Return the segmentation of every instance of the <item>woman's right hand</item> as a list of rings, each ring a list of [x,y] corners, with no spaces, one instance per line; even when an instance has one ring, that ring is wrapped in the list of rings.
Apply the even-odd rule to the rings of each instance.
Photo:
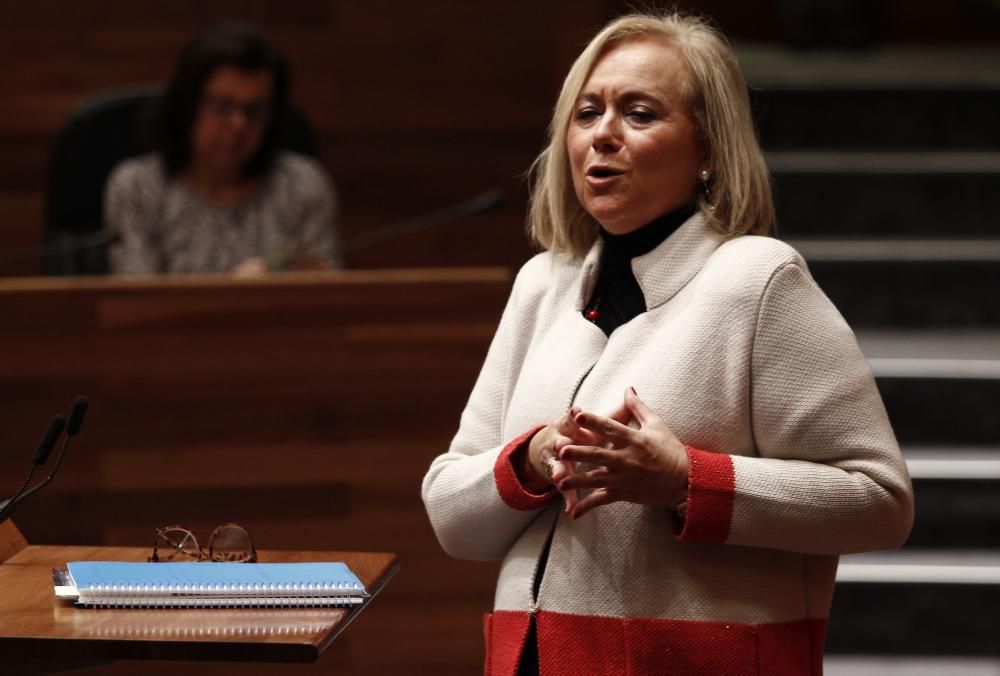
[[[542,493],[557,483],[575,472],[575,463],[558,459],[559,451],[566,445],[574,444],[593,445],[596,441],[593,434],[589,431],[580,427],[574,419],[582,410],[574,406],[565,414],[536,433],[531,439],[526,452],[521,453],[520,461],[514,463],[519,478],[524,486],[531,492]],[[565,503],[565,511],[569,513],[578,501],[577,491],[573,488],[562,492]]]

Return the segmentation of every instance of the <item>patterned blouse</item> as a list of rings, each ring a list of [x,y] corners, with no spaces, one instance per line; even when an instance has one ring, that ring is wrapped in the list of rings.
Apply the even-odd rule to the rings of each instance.
[[[338,265],[339,261],[335,239],[334,220],[336,201],[330,178],[316,160],[290,152],[282,152],[276,157],[272,170],[261,182],[255,194],[236,206],[221,206],[208,203],[180,181],[167,179],[158,156],[150,154],[122,162],[112,173],[105,192],[105,227],[120,233],[120,241],[111,248],[111,267],[115,274],[144,275],[164,273],[225,273],[249,258],[261,258],[270,269],[284,269],[298,255],[302,254]]]

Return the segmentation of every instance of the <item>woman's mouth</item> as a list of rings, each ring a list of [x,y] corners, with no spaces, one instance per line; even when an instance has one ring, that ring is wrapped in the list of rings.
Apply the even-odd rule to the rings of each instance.
[[[624,174],[624,170],[616,167],[601,165],[589,167],[586,173],[586,180],[588,184],[594,187],[601,187],[609,185]]]

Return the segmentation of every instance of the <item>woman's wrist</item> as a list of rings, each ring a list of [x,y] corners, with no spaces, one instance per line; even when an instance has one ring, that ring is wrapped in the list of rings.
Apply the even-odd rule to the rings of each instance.
[[[551,488],[551,484],[547,477],[536,467],[532,460],[539,453],[532,453],[537,449],[532,447],[541,443],[540,438],[544,432],[544,428],[534,435],[511,455],[511,462],[518,479],[524,488],[530,492],[538,494],[544,493]]]
[[[687,447],[677,441],[680,450],[674,454],[677,459],[677,464],[674,474],[675,479],[669,502],[671,508],[683,516],[686,511],[689,483],[690,462],[689,461]]]

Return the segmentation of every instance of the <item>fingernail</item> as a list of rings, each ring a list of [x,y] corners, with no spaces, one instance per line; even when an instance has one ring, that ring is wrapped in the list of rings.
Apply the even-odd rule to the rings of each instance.
[[[637,392],[635,388],[631,386],[630,385],[630,389],[633,395],[637,396]]]

